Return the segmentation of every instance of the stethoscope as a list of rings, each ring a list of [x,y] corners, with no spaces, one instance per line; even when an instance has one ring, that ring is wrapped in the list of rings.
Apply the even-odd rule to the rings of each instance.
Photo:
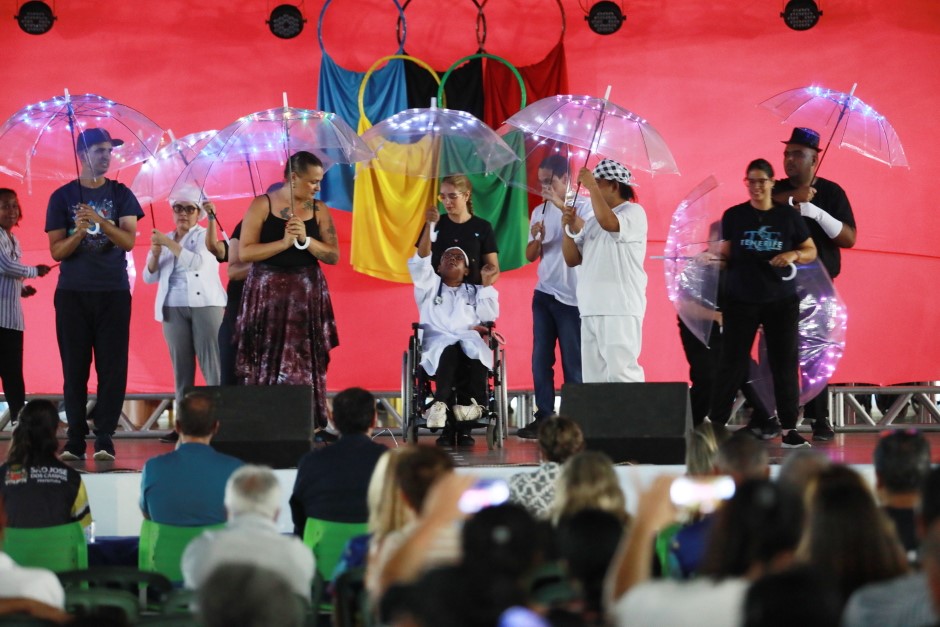
[[[437,294],[433,300],[433,304],[436,306],[442,304],[443,300],[442,293],[442,289],[444,284],[442,279],[439,283],[437,290]],[[471,299],[475,294],[476,290],[476,286],[468,283],[463,283],[462,285],[466,290],[468,295]]]

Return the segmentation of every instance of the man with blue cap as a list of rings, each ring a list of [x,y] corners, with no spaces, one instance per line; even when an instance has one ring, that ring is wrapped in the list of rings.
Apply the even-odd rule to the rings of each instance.
[[[61,457],[68,461],[84,459],[89,417],[95,422],[95,460],[113,461],[115,454],[112,438],[120,417],[126,389],[131,302],[126,256],[134,247],[138,219],[144,215],[137,199],[126,186],[105,177],[110,166],[113,148],[123,145],[124,140],[113,138],[106,129],[92,127],[80,132],[76,142],[76,156],[81,165],[80,177],[54,191],[48,203],[45,229],[48,235],[52,257],[61,263],[58,284],[54,298],[57,337],[63,369],[63,389],[68,428],[68,439]],[[97,403],[90,416],[86,415],[87,383],[93,357],[98,380]]]

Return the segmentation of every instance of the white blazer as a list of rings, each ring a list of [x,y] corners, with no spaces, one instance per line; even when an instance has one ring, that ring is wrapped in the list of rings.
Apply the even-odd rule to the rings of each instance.
[[[178,261],[187,272],[188,306],[193,307],[225,306],[227,298],[219,276],[219,263],[215,256],[205,247],[206,228],[196,224],[180,241],[181,250]],[[152,251],[148,252],[147,260],[144,267],[143,279],[145,283],[159,283],[155,301],[155,320],[163,322],[163,307],[169,288],[169,280],[178,258],[167,247],[163,247],[158,262],[157,272],[149,272],[149,264],[152,257]],[[175,230],[166,234],[175,241]]]

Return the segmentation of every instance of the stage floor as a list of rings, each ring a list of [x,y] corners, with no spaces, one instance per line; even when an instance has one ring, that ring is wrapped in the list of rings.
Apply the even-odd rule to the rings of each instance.
[[[140,494],[140,472],[145,462],[150,458],[172,450],[172,445],[159,443],[155,433],[153,437],[119,437],[115,440],[117,459],[111,463],[89,460],[70,464],[83,473],[98,536],[133,536],[138,534],[142,519],[138,506]],[[504,448],[488,451],[482,431],[475,435],[476,443],[472,448],[449,449],[460,472],[470,473],[489,478],[507,478],[514,473],[524,471],[538,463],[538,446],[534,440],[523,440],[511,435],[506,439]],[[815,448],[824,452],[835,462],[852,465],[874,486],[872,455],[881,433],[851,431],[838,433],[832,442],[814,444]],[[682,465],[640,465],[618,464],[616,470],[626,497],[628,509],[633,511],[640,491],[660,474],[680,475],[685,471]],[[287,500],[292,490],[296,471],[292,469],[275,470],[283,489],[282,506],[278,526],[285,533],[292,531]],[[776,474],[780,464],[792,450],[783,450],[778,439],[766,443],[773,465],[771,474]],[[940,432],[924,432],[931,445],[933,463],[940,463]],[[400,437],[381,434],[375,439],[389,447],[402,444]],[[0,441],[0,456],[5,458],[9,445],[9,432],[4,432]],[[420,441],[433,445],[435,437],[429,434],[421,436]]]
[[[504,447],[491,451],[487,449],[485,436],[481,430],[473,432],[476,442],[473,447],[447,448],[458,467],[498,467],[536,465],[540,461],[536,440],[526,440],[510,435],[504,442]],[[159,442],[157,432],[146,436],[120,437],[120,431],[115,441],[117,459],[112,462],[98,462],[90,459],[69,464],[83,473],[107,473],[140,472],[147,459],[173,450],[173,445]],[[825,452],[833,461],[854,465],[870,464],[874,448],[882,432],[847,431],[838,433],[832,442],[813,443],[814,447]],[[773,464],[779,464],[793,450],[781,448],[778,438],[766,443]],[[933,463],[940,463],[940,431],[924,431],[925,436],[931,444]],[[375,436],[374,440],[390,447],[404,445],[397,431],[394,437],[386,431]],[[9,445],[9,431],[0,435],[0,457],[5,458]],[[422,444],[435,444],[436,435],[422,431],[419,440]],[[92,440],[88,440],[89,458],[93,451]],[[809,439],[811,434],[807,431],[803,434]]]

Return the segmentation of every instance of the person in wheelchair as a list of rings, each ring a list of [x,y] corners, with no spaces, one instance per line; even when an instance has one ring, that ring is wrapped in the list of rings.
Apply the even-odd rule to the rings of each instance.
[[[493,285],[499,270],[489,263],[481,268],[481,285],[465,283],[470,259],[462,248],[451,247],[445,250],[435,273],[429,253],[421,257],[420,251],[407,262],[414,286],[415,300],[419,310],[420,327],[423,331],[420,365],[427,375],[436,378],[433,400],[425,415],[427,428],[445,428],[437,443],[442,446],[471,446],[474,442],[470,434],[474,422],[483,416],[485,409],[478,401],[486,403],[488,371],[493,368],[493,353],[483,335],[489,332],[483,323],[495,321],[499,312],[498,293]]]

